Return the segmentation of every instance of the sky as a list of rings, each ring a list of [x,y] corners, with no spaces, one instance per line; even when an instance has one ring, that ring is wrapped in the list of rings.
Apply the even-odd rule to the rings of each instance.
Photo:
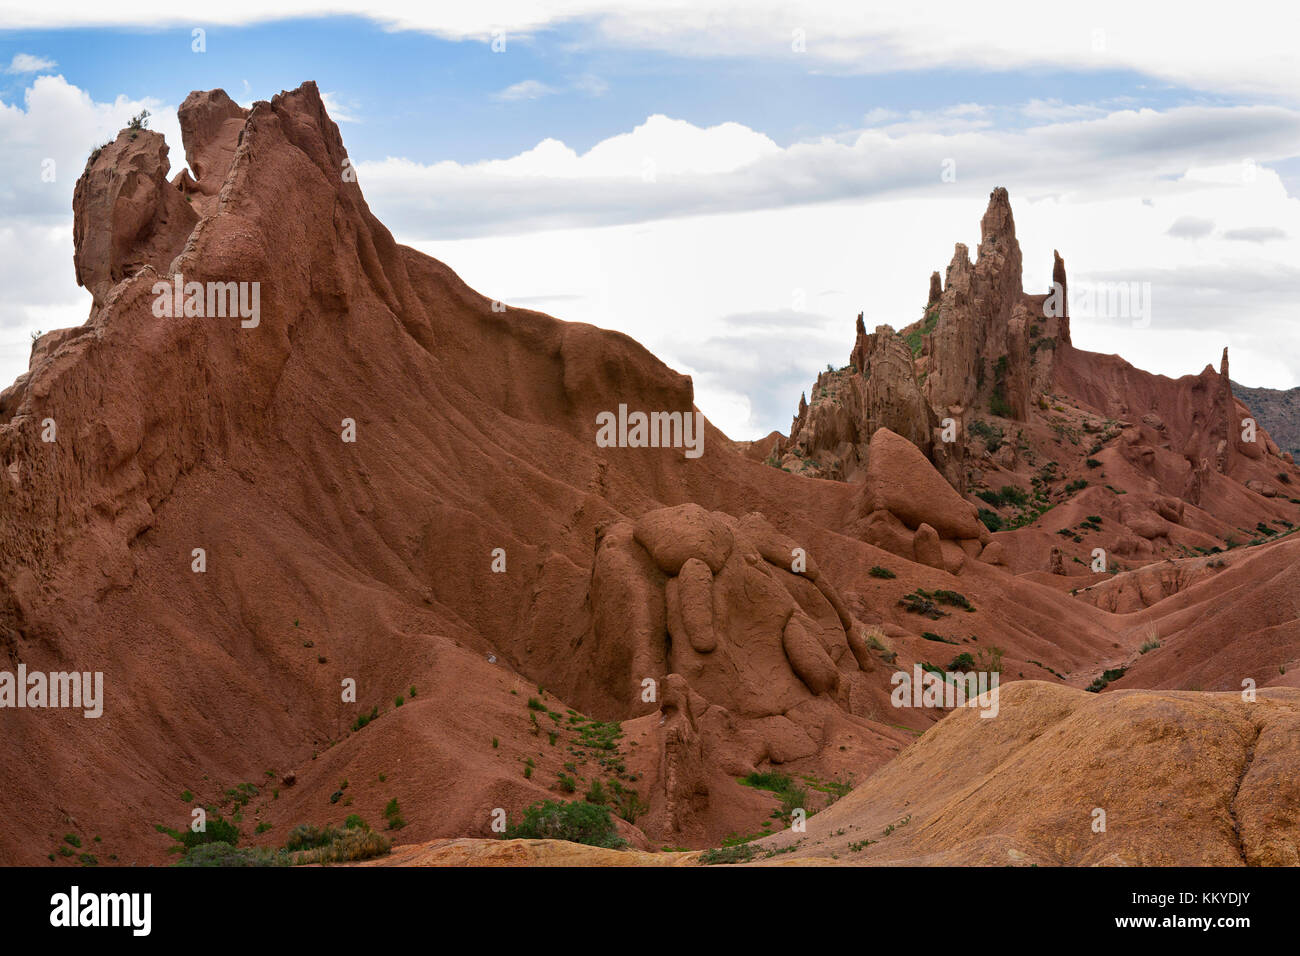
[[[955,242],[977,247],[980,219],[993,187],[1009,188],[1029,291],[1047,291],[1055,248],[1066,260],[1072,299],[1086,289],[1145,288],[1149,313],[1071,315],[1074,343],[1170,376],[1199,372],[1229,346],[1235,381],[1280,389],[1300,383],[1300,18],[1286,3],[1146,4],[1099,2],[1064,10],[1036,3],[871,3],[704,0],[342,4],[338,2],[227,3],[203,16],[131,2],[0,3],[0,284],[0,388],[26,370],[33,332],[84,323],[91,301],[73,275],[71,195],[87,155],[143,108],[170,145],[173,175],[185,165],[175,110],[190,90],[221,87],[244,106],[315,79],[341,132],[369,205],[399,240],[441,259],[489,298],[629,333],[671,366],[694,377],[697,406],[733,439],[783,431],[820,368],[847,365],[856,315],[900,329],[921,315],[930,274],[951,262]]]

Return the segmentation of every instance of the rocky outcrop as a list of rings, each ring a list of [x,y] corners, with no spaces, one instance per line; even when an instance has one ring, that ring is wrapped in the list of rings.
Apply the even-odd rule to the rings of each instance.
[[[1252,410],[1259,423],[1275,440],[1282,455],[1290,455],[1290,463],[1294,463],[1295,456],[1300,455],[1300,387],[1284,390],[1264,388],[1252,388],[1233,382],[1230,386],[1235,396]]]
[[[854,500],[849,529],[862,540],[903,557],[956,574],[964,562],[964,553],[979,554],[983,543],[989,541],[989,533],[977,516],[977,508],[959,495],[913,443],[882,427],[871,438],[865,477]]]
[[[102,307],[112,287],[148,265],[158,273],[165,274],[172,260],[180,253],[199,218],[180,190],[167,181],[169,148],[161,134],[145,129],[124,129],[113,142],[94,152],[74,189],[73,210],[74,265],[77,282],[91,293],[95,308]]]
[[[689,827],[694,816],[708,806],[709,794],[702,768],[705,753],[732,752],[742,768],[766,760],[781,762],[816,752],[828,714],[855,715],[866,690],[871,657],[842,599],[805,550],[755,512],[740,520],[690,504],[649,511],[633,522],[620,521],[601,531],[590,593],[594,628],[582,649],[582,667],[593,685],[614,694],[607,706],[627,711],[650,679],[665,689],[660,703],[642,699],[641,710],[661,709],[667,733],[661,776],[674,828]]]
[[[193,188],[204,195],[214,196],[219,193],[232,164],[248,114],[221,89],[209,91],[194,91],[189,94],[180,106],[178,117],[186,150],[186,161],[195,178]]]
[[[928,454],[932,447],[935,418],[921,391],[912,354],[907,342],[888,325],[877,327],[873,333],[866,333],[861,314],[857,320],[858,333],[850,358],[850,368],[821,373],[813,389],[814,402],[810,404],[801,396],[798,412],[791,426],[790,437],[778,447],[777,456],[784,465],[795,464],[794,469],[818,477],[852,480],[866,462],[866,444],[877,429],[887,428],[903,436]],[[810,461],[812,468],[799,467]]]

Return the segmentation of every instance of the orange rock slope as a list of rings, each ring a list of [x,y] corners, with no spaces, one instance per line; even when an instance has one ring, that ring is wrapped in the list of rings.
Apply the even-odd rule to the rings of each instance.
[[[1300,514],[1285,492],[1300,476],[1264,435],[1249,449],[1236,440],[1226,369],[1172,382],[1070,347],[1066,319],[1050,319],[1055,349],[1030,347],[1045,298],[1022,293],[1009,200],[995,192],[976,264],[960,252],[930,301],[917,353],[891,330],[860,331],[853,353],[862,370],[838,375],[843,405],[757,453],[705,423],[701,457],[668,440],[613,447],[596,439],[602,412],[693,413],[693,386],[626,336],[495,303],[465,286],[447,266],[397,243],[369,210],[314,83],[242,110],[221,91],[190,94],[179,113],[189,171],[168,179],[168,147],[156,133],[126,130],[90,160],[75,192],[75,275],[94,297],[87,323],[40,337],[28,372],[0,395],[0,645],[10,670],[103,672],[106,702],[97,720],[68,709],[0,709],[1,781],[0,863],[45,862],[69,831],[95,843],[101,863],[164,862],[171,841],[154,826],[183,827],[198,804],[235,819],[245,843],[279,846],[296,823],[338,823],[354,812],[376,824],[397,801],[407,842],[452,841],[398,853],[393,862],[572,861],[574,851],[458,842],[493,837],[492,820],[544,799],[606,799],[633,851],[702,847],[774,830],[773,796],[737,778],[772,768],[809,781],[813,812],[878,770],[868,789],[969,725],[968,713],[891,706],[894,673],[967,659],[1001,667],[1009,717],[969,739],[983,768],[1053,714],[1121,705],[1020,678],[1086,687],[1105,671],[1132,666],[1120,686],[1295,686],[1299,652],[1284,526]],[[1265,726],[1261,716],[1193,692],[1148,719],[1180,740],[1217,708],[1243,726]],[[1041,796],[1023,780],[994,799],[965,798],[987,832]],[[806,441],[840,463],[816,478],[760,460]],[[989,850],[936,832],[911,858],[989,863]],[[1115,836],[1118,858],[1148,859],[1149,822]],[[1229,743],[1201,772],[1225,788],[1239,766]],[[1124,565],[1098,574],[1073,564],[1098,542]],[[1263,833],[1294,832],[1294,821],[1262,804]],[[991,507],[978,493],[1019,483],[1025,492]],[[1063,732],[1038,744],[1064,758],[1079,741]],[[930,802],[969,782],[967,772],[926,788]],[[1291,754],[1266,727],[1270,760],[1284,767]],[[1270,715],[1291,705],[1284,689],[1264,695]],[[1136,745],[1116,732],[1095,744],[1123,751]],[[1206,858],[1174,841],[1170,863]],[[1045,862],[1083,862],[1075,850],[1039,854]],[[1231,634],[1203,622],[1229,606]],[[823,814],[849,813],[851,796]]]

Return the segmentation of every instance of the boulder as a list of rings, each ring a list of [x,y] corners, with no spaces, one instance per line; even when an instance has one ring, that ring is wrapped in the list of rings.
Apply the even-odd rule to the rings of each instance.
[[[913,443],[882,427],[873,434],[869,448],[865,482],[859,495],[857,511],[865,516],[879,510],[888,510],[912,529],[928,523],[942,538],[979,538],[981,526],[975,506],[961,497]]]
[[[916,561],[937,569],[944,570],[945,566],[944,556],[940,546],[940,540],[937,531],[926,523],[922,523],[917,529],[914,536],[913,545]]]

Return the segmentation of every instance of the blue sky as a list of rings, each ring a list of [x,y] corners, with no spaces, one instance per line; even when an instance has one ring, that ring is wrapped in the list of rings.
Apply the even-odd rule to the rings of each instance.
[[[1148,330],[1107,319],[1076,322],[1075,341],[1169,375],[1197,371],[1230,344],[1235,377],[1253,386],[1300,384],[1300,89],[1294,52],[1300,37],[1284,5],[1243,3],[1210,19],[1107,0],[1060,12],[1013,1],[1000,18],[968,4],[937,0],[922,18],[900,3],[858,11],[840,3],[707,0],[678,9],[636,0],[549,0],[534,4],[488,2],[461,10],[381,4],[359,14],[341,4],[289,0],[273,8],[232,0],[203,22],[127,0],[111,6],[75,0],[53,9],[0,6],[0,168],[0,281],[11,290],[0,316],[0,380],[25,370],[30,331],[84,322],[89,298],[72,280],[70,196],[83,156],[144,106],[171,144],[173,173],[184,163],[173,110],[190,90],[222,87],[244,105],[312,78],[326,95],[372,208],[401,240],[443,259],[484,294],[630,333],[695,381],[699,406],[734,438],[782,428],[819,367],[845,364],[855,314],[899,327],[913,319],[931,271],[947,265],[955,242],[977,245],[979,216],[994,185],[1010,188],[1031,289],[1045,283],[1057,247],[1076,281],[1153,281],[1159,312]],[[57,159],[57,182],[35,176],[45,158]],[[191,51],[193,28],[204,29],[205,53]],[[505,51],[492,52],[493,31],[505,32]]]
[[[792,52],[754,58],[675,56],[659,51],[615,48],[594,41],[582,25],[566,25],[507,40],[505,52],[494,55],[489,41],[471,38],[451,40],[420,32],[393,32],[361,17],[332,17],[206,28],[206,52],[191,52],[191,27],[148,30],[121,28],[0,32],[0,63],[31,49],[57,62],[57,72],[100,102],[123,95],[179,103],[190,90],[222,87],[238,100],[263,99],[312,78],[362,118],[367,129],[349,144],[353,158],[361,161],[399,155],[428,162],[448,159],[463,162],[513,155],[551,136],[581,151],[659,112],[703,127],[733,121],[762,132],[783,147],[808,136],[856,130],[872,109],[931,111],[964,103],[1013,108],[1035,99],[1161,108],[1190,103],[1238,104],[1243,98],[1166,83],[1129,70],[1078,71],[1043,68],[1021,71],[935,69],[866,75],[832,68],[809,70],[807,62]],[[535,99],[501,100],[495,94],[529,80],[555,91]],[[0,89],[5,102],[20,101],[27,77],[8,73]],[[1030,122],[1012,109],[1005,120],[1009,126]]]

